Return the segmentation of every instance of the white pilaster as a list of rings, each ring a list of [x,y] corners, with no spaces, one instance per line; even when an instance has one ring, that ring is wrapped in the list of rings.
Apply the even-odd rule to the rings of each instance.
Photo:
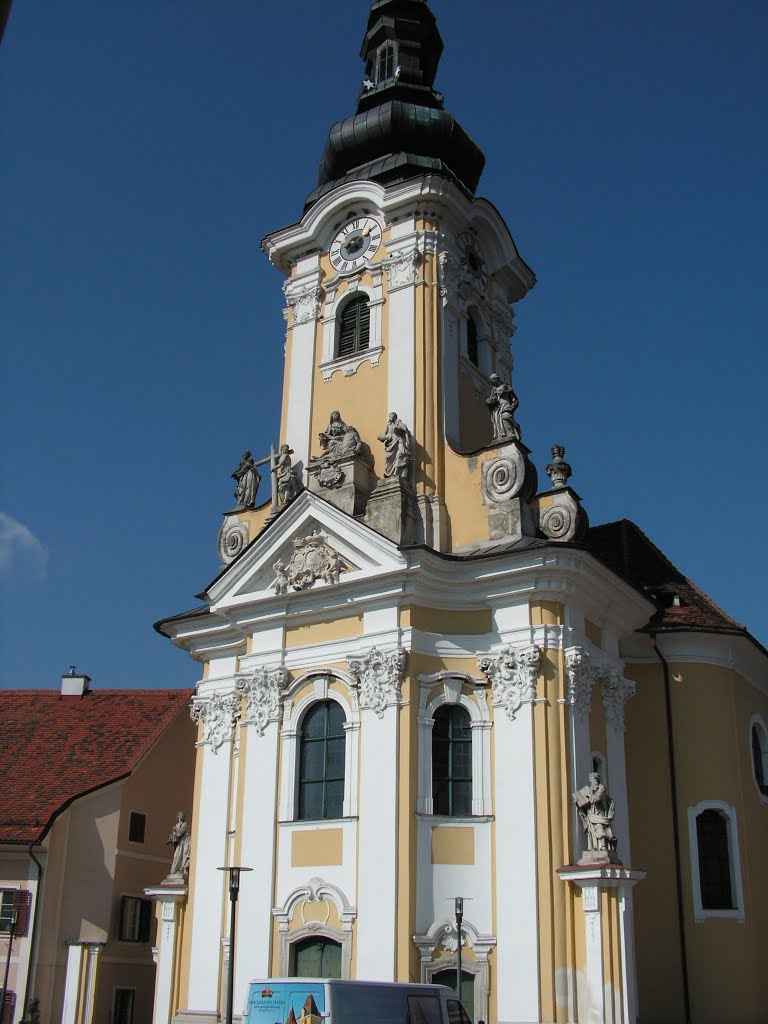
[[[397,822],[398,800],[397,773],[398,733],[398,706],[388,706],[380,718],[371,708],[362,711],[361,740],[363,747],[360,781],[358,908],[356,976],[364,980],[395,981],[396,917]]]
[[[77,1024],[78,1018],[78,1008],[80,1000],[80,986],[84,952],[85,946],[81,943],[69,943],[67,949],[67,959],[65,979],[65,986],[62,1016],[62,1024]]]
[[[389,324],[387,341],[388,355],[388,408],[396,413],[412,431],[416,431],[415,372],[415,328],[416,281],[418,274],[418,263],[417,238],[415,235],[402,242],[389,244],[390,257],[386,264],[389,288],[387,298],[389,310]]]
[[[155,993],[152,1024],[169,1024],[175,1008],[172,1004],[173,996],[173,982],[177,956],[178,913],[177,904],[186,902],[187,887],[179,887],[174,889],[158,887],[153,889],[145,889],[145,895],[161,904],[161,917],[158,932],[155,984]]]
[[[311,433],[310,429],[315,361],[315,340],[322,294],[319,284],[319,269],[287,283],[285,287],[286,297],[292,316],[289,376],[285,441],[294,449],[294,465],[306,466],[310,455]]]
[[[216,870],[227,863],[227,828],[230,793],[231,739],[223,742],[217,750],[206,744],[203,753],[198,820],[195,826],[196,842],[193,855],[194,887],[194,915],[192,920],[191,955],[189,991],[189,1010],[216,1013],[218,1006],[218,988],[222,911],[225,893],[225,874]]]
[[[253,725],[243,726],[247,731],[244,771],[241,853],[241,864],[254,870],[242,876],[239,900],[235,973],[234,1011],[237,1015],[245,1009],[249,981],[254,977],[270,977],[277,971],[271,969],[270,952],[272,925],[272,884],[275,868],[275,824],[277,812],[277,781],[279,722],[271,720],[261,736]]]
[[[500,707],[495,708],[494,724],[495,738],[495,781],[497,912],[498,1000],[498,1024],[518,1024],[535,1021],[539,1018],[538,949],[538,920],[535,831],[535,795],[532,705],[526,704],[519,709],[514,720],[510,720]]]

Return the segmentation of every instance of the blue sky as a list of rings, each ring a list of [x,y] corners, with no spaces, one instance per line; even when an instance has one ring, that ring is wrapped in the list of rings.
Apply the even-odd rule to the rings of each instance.
[[[362,73],[358,53],[368,10],[366,0],[274,4],[252,0],[15,0],[0,54],[0,215],[2,482],[0,517],[2,686],[53,686],[72,662],[102,687],[193,685],[198,667],[152,632],[152,621],[189,607],[219,569],[215,546],[222,513],[232,505],[232,473],[244,448],[263,454],[277,434],[284,331],[281,278],[259,250],[265,233],[299,219],[331,123],[353,111]],[[515,384],[524,439],[543,475],[552,443],[562,442],[593,524],[631,517],[682,570],[766,644],[765,606],[767,481],[764,467],[767,296],[765,247],[768,224],[768,7],[763,2],[507,0],[433,0],[446,48],[436,86],[488,159],[479,191],[498,205],[539,284],[517,309]]]

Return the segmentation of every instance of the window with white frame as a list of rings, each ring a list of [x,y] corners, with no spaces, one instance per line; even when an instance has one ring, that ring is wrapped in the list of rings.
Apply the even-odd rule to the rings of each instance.
[[[433,676],[420,676],[419,741],[419,789],[417,799],[417,812],[424,814],[455,818],[491,815],[490,763],[490,735],[491,723],[485,692],[470,676],[439,673]],[[435,694],[435,687],[441,684],[441,689]]]
[[[768,803],[768,728],[760,715],[754,714],[750,723],[750,741],[753,776],[757,788],[763,802]]]
[[[395,48],[391,43],[387,43],[379,49],[377,56],[376,83],[380,84],[394,77],[395,71]]]
[[[743,919],[744,915],[736,813],[735,808],[721,801],[704,801],[688,809],[694,912],[695,921],[700,921],[708,917],[729,917]]]
[[[368,296],[363,293],[356,293],[344,304],[337,319],[337,338],[335,355],[340,358],[353,355],[368,349],[370,342],[370,325],[371,317]]]
[[[320,818],[353,817],[357,814],[357,773],[360,715],[343,691],[352,682],[347,676],[333,669],[321,672],[311,672],[296,679],[285,691],[285,706],[291,711],[281,727],[281,756],[279,821],[314,820],[319,809]],[[335,681],[343,685],[331,689]],[[294,700],[303,690],[302,700]],[[307,694],[308,681],[313,685]]]

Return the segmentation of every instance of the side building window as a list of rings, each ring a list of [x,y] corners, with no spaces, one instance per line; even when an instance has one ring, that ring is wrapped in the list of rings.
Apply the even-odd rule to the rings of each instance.
[[[121,896],[118,926],[118,940],[124,942],[145,943],[149,941],[150,937],[152,914],[152,901],[134,896]]]
[[[0,933],[10,933],[12,922],[15,937],[22,937],[28,935],[32,894],[28,890],[18,889],[1,889],[0,894]]]
[[[694,917],[698,921],[711,916],[743,918],[744,914],[735,809],[720,801],[708,801],[689,809],[689,822],[694,905]]]
[[[368,349],[370,338],[370,311],[368,297],[363,294],[356,294],[345,304],[338,319],[338,338],[336,348],[336,356],[341,357],[351,355]]]
[[[760,715],[754,715],[751,722],[750,730],[751,752],[754,780],[761,797],[768,798],[768,730]]]
[[[297,817],[301,820],[315,820],[341,818],[343,813],[346,738],[344,729],[345,719],[344,711],[335,700],[324,700],[312,705],[304,716],[300,731],[297,794]]]
[[[472,737],[470,714],[458,704],[446,704],[436,709],[432,734],[432,779],[433,813],[439,815],[466,817],[472,815]]]

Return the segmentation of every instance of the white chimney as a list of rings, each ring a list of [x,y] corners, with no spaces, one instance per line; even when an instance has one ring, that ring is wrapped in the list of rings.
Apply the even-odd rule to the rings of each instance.
[[[84,674],[77,673],[75,666],[70,666],[70,671],[66,674],[62,675],[61,692],[61,696],[81,696],[89,691],[90,677]]]

